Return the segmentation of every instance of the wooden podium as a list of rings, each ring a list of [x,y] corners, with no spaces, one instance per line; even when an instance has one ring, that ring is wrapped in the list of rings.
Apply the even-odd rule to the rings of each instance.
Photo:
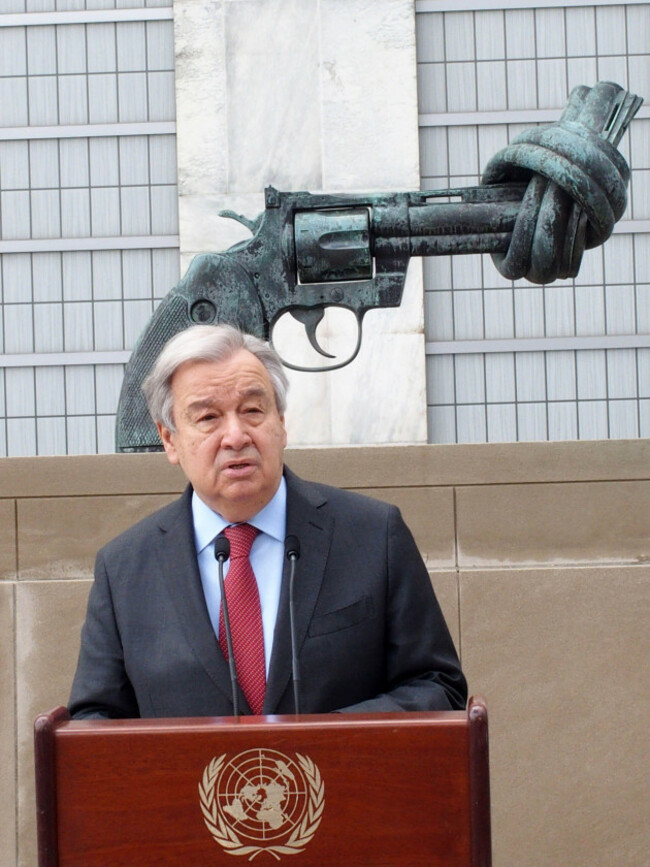
[[[466,712],[435,712],[148,720],[72,721],[63,707],[38,717],[35,724],[36,786],[39,867],[104,867],[166,865],[194,866],[247,864],[337,865],[386,865],[443,867],[488,867],[491,863],[487,716],[484,701],[472,699]]]

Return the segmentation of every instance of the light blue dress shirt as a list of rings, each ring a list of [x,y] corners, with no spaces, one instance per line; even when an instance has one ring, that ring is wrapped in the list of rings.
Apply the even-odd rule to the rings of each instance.
[[[286,483],[283,476],[277,492],[269,503],[248,522],[260,530],[251,549],[250,560],[257,582],[260,598],[263,627],[266,671],[268,675],[275,626],[279,604],[283,568],[286,530]],[[210,618],[215,634],[219,636],[219,622],[221,602],[221,595],[218,577],[218,566],[214,553],[214,539],[230,524],[220,515],[208,507],[194,491],[192,499],[192,510],[196,550],[203,589]],[[230,565],[229,559],[224,565],[224,578]]]

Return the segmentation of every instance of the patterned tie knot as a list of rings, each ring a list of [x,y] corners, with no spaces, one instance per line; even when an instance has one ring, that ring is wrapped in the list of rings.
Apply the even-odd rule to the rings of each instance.
[[[225,528],[224,533],[228,540],[231,546],[230,559],[244,558],[248,558],[253,542],[260,531],[252,525],[245,523],[230,526]]]

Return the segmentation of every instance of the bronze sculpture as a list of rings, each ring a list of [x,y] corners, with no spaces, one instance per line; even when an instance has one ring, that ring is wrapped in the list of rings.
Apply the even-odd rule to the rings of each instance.
[[[162,449],[155,427],[149,418],[140,386],[163,345],[174,334],[195,323],[228,322],[265,339],[271,339],[274,326],[287,311],[304,326],[310,343],[321,355],[331,358],[318,344],[316,329],[328,306],[351,309],[358,321],[357,345],[349,357],[313,369],[332,370],[350,363],[361,347],[363,315],[372,308],[400,306],[409,257],[451,254],[491,253],[496,267],[507,279],[525,278],[537,284],[577,275],[584,250],[604,243],[626,208],[629,167],[616,147],[643,100],[608,81],[573,89],[559,122],[525,131],[489,161],[479,186],[442,191],[339,195],[281,192],[270,187],[265,190],[265,211],[252,221],[227,211],[221,214],[238,220],[251,230],[253,237],[223,252],[201,254],[193,260],[184,278],[162,301],[138,341],[126,371],[117,413],[116,451],[156,451]]]

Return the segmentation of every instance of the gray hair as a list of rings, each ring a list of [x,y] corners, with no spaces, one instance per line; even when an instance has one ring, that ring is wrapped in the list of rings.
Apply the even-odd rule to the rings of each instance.
[[[204,361],[219,362],[226,361],[241,349],[247,350],[260,361],[268,373],[273,389],[278,412],[283,415],[286,409],[286,400],[288,388],[288,379],[279,356],[268,343],[252,335],[246,334],[228,324],[193,326],[173,336],[164,346],[151,371],[142,384],[142,388],[151,416],[155,422],[174,432],[173,405],[171,382],[175,372],[183,363]]]

